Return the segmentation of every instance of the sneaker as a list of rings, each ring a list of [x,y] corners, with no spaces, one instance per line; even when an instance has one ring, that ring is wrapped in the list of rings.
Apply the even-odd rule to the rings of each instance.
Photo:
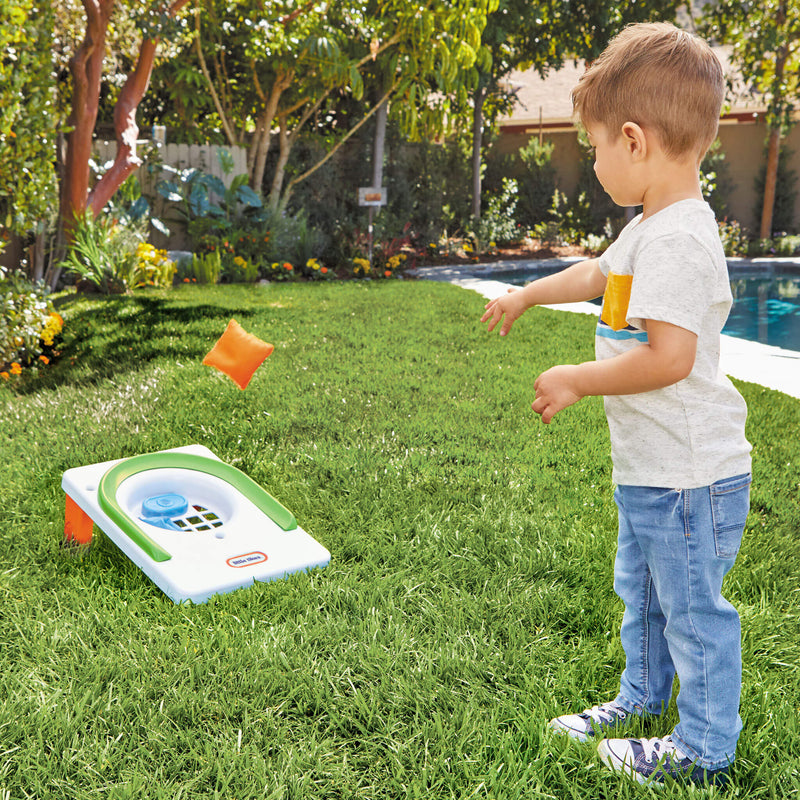
[[[612,701],[586,710],[578,714],[560,716],[551,720],[549,724],[553,730],[565,733],[572,738],[584,742],[602,732],[603,728],[611,728],[626,720],[632,714]]]
[[[603,762],[613,769],[625,773],[640,783],[652,782],[663,783],[666,776],[676,779],[722,786],[727,782],[729,766],[713,770],[705,769],[697,765],[693,759],[684,755],[673,742],[671,736],[663,738],[643,739],[605,739],[598,744],[598,753]]]

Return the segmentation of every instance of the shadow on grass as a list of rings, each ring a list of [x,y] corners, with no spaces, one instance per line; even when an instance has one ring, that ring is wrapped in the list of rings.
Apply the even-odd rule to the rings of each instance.
[[[15,391],[21,395],[30,395],[41,390],[95,382],[137,369],[156,361],[201,360],[224,330],[232,316],[241,322],[258,314],[260,309],[204,302],[194,303],[188,298],[136,294],[121,296],[101,296],[69,295],[54,299],[55,309],[67,318],[62,341],[58,345],[58,355],[49,369],[16,384]]]

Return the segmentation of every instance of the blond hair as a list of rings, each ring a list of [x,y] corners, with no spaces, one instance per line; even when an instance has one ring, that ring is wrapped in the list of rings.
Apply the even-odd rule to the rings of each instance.
[[[695,154],[700,160],[716,137],[725,87],[721,64],[705,41],[668,23],[640,23],[627,26],[609,44],[602,54],[589,66],[572,93],[573,108],[583,125],[602,124],[615,140],[624,123],[629,121],[655,133],[667,157],[678,158]]]

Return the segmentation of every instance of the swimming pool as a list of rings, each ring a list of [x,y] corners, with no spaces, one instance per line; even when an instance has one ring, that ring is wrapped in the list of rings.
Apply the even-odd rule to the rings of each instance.
[[[734,302],[723,333],[739,338],[800,352],[800,264],[796,261],[757,261],[731,260],[728,265]],[[476,270],[475,276],[521,286],[536,278],[560,271],[565,265],[550,262],[541,267],[516,267],[512,269],[497,268]]]

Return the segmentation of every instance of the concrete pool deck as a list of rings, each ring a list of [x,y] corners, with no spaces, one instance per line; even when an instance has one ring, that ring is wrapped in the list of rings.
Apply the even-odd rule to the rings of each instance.
[[[796,398],[800,398],[800,352],[729,336],[722,334],[721,339],[721,365],[726,374],[738,379],[758,384],[779,391]],[[510,284],[491,279],[492,270],[525,269],[555,267],[564,267],[582,259],[571,258],[540,261],[512,261],[461,266],[424,267],[416,269],[413,273],[418,278],[451,283],[477,292],[489,300],[497,298],[508,291]],[[586,302],[547,306],[553,309],[597,316],[599,308],[595,305]],[[748,261],[737,259],[741,266],[760,266],[761,258]],[[800,259],[781,259],[780,264],[788,263],[800,266]]]

